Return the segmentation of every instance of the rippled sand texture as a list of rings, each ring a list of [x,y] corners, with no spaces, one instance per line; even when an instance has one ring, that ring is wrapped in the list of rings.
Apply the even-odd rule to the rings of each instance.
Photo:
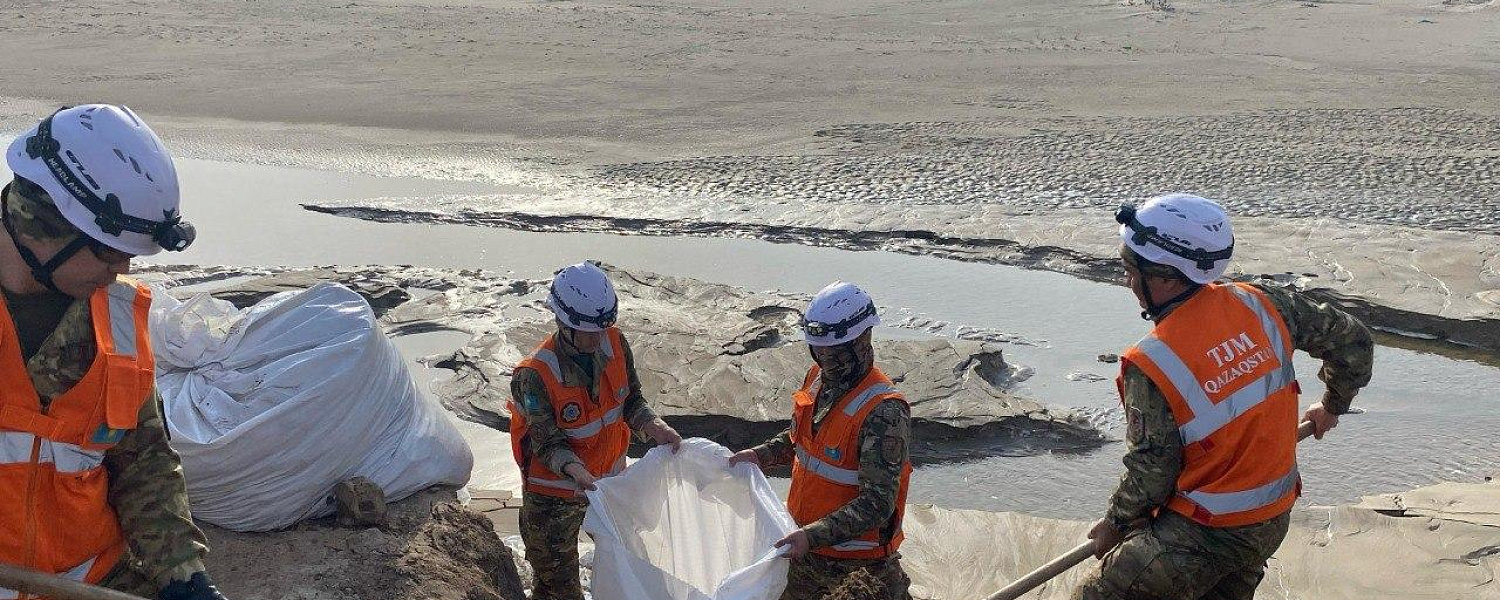
[[[866,6],[837,2],[528,2],[497,0],[428,4],[406,0],[320,4],[282,0],[245,5],[195,1],[150,5],[98,0],[82,4],[20,3],[4,8],[7,93],[32,98],[0,101],[0,122],[18,128],[59,102],[102,97],[141,107],[181,154],[241,161],[525,184],[530,193],[491,198],[418,199],[341,209],[350,216],[634,233],[756,236],[774,240],[896,250],[1053,269],[1103,279],[1116,277],[1107,206],[1166,190],[1190,190],[1223,199],[1240,217],[1240,272],[1283,275],[1340,301],[1381,327],[1500,350],[1500,292],[1494,200],[1500,190],[1500,71],[1500,9],[1495,2],[1390,0],[1370,3],[1278,2],[927,2]]]

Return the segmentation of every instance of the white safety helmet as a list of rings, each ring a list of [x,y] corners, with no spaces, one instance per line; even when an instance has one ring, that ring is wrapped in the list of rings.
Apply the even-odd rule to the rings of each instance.
[[[836,281],[823,289],[815,295],[800,323],[807,343],[811,346],[823,347],[839,345],[857,338],[865,332],[880,323],[875,305],[868,294],[852,283]]]
[[[1127,204],[1120,207],[1115,220],[1121,224],[1119,234],[1125,245],[1137,255],[1148,261],[1173,267],[1195,283],[1208,284],[1223,275],[1232,256],[1234,239],[1230,221],[1222,207],[1211,200],[1190,194],[1175,193],[1152,197],[1139,207]]]
[[[193,227],[180,219],[178,178],[172,159],[156,134],[129,108],[104,104],[91,104],[61,109],[21,135],[10,146],[5,157],[11,172],[36,184],[48,193],[62,215],[87,236],[122,252],[137,255],[152,255],[163,249],[178,251],[185,249],[196,236]]]
[[[547,304],[559,321],[569,328],[587,332],[601,332],[615,324],[618,312],[618,302],[615,289],[604,271],[591,261],[565,267],[557,271],[551,284]]]

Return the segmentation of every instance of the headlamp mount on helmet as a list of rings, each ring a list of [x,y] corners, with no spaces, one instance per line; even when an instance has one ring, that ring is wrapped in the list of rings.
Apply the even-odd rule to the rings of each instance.
[[[799,324],[806,334],[817,337],[831,336],[836,339],[841,338],[852,328],[872,316],[876,315],[876,306],[872,303],[867,304],[864,308],[847,318],[835,323],[827,323],[816,321],[808,321],[804,315],[800,320]]]
[[[618,300],[609,308],[596,315],[588,315],[578,311],[566,304],[558,295],[555,289],[549,289],[550,297],[554,305],[558,307],[566,314],[569,321],[568,325],[575,328],[586,323],[603,328],[611,327],[616,323],[618,312]]]
[[[64,107],[40,122],[34,135],[26,139],[26,153],[32,159],[40,159],[58,183],[77,201],[95,215],[95,223],[105,234],[117,236],[124,231],[148,235],[165,250],[182,251],[192,244],[196,236],[195,227],[183,220],[175,209],[163,211],[163,220],[157,221],[128,214],[123,209],[119,198],[114,193],[106,193],[102,199],[77,175],[65,165],[64,155],[76,162],[71,152],[63,151],[60,143],[51,134],[53,117],[70,107]],[[84,174],[90,183],[98,184]]]
[[[1160,234],[1156,228],[1142,224],[1136,217],[1137,210],[1134,205],[1126,203],[1121,205],[1115,212],[1115,220],[1132,231],[1131,242],[1141,247],[1149,243],[1177,256],[1194,262],[1199,269],[1205,271],[1211,271],[1217,262],[1231,258],[1233,251],[1233,241],[1227,248],[1212,251],[1190,248]]]

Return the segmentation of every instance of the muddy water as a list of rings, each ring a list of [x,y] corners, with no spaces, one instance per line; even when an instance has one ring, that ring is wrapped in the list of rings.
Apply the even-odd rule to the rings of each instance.
[[[634,237],[598,234],[546,234],[453,225],[382,224],[301,211],[299,202],[427,194],[521,192],[480,184],[392,178],[185,160],[181,172],[188,214],[200,230],[200,243],[182,255],[158,256],[156,262],[239,265],[403,264],[491,269],[517,276],[543,277],[559,264],[595,257],[623,267],[743,286],[810,294],[837,277],[859,282],[885,307],[888,324],[908,318],[946,322],[939,334],[954,335],[963,327],[1010,334],[1006,357],[1036,371],[1019,392],[1050,404],[1075,407],[1094,417],[1104,430],[1118,438],[1122,424],[1111,379],[1117,366],[1096,361],[1097,354],[1117,352],[1147,331],[1127,290],[1051,273],[877,252],[855,252],[736,239]],[[1302,456],[1308,503],[1351,501],[1363,494],[1396,491],[1440,480],[1475,480],[1500,470],[1500,402],[1490,391],[1500,388],[1500,368],[1381,346],[1375,380],[1357,402],[1370,412],[1349,418],[1331,439],[1304,445]],[[997,457],[966,463],[923,467],[914,478],[911,500],[955,507],[1013,510],[1080,518],[1099,514],[1118,474],[1121,443],[1088,454]],[[450,350],[464,343],[463,334],[435,333],[398,341],[410,358]],[[468,426],[482,473],[498,473],[510,451]],[[1304,359],[1297,366],[1310,397],[1317,393],[1316,362]],[[421,385],[444,373],[413,365]],[[885,328],[883,336],[927,335],[920,329]]]

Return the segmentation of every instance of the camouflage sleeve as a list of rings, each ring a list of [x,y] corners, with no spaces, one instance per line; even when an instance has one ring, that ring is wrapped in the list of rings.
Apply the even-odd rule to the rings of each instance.
[[[1318,302],[1303,294],[1274,285],[1256,284],[1257,288],[1265,292],[1286,323],[1295,347],[1324,362],[1318,376],[1326,386],[1322,401],[1325,407],[1337,415],[1347,412],[1357,392],[1369,383],[1372,373],[1374,354],[1372,337],[1368,329],[1356,318],[1326,303]]]
[[[1173,494],[1182,468],[1182,442],[1167,400],[1155,384],[1138,368],[1129,365],[1124,372],[1123,398],[1127,424],[1127,451],[1123,459],[1126,471],[1109,502],[1105,518],[1115,524],[1127,523],[1150,515],[1152,509],[1164,505]]]
[[[110,477],[108,499],[115,510],[131,556],[139,569],[161,588],[173,579],[187,581],[193,573],[205,571],[203,559],[208,550],[206,538],[193,522],[180,459],[169,444],[160,407],[160,397],[154,390],[151,397],[140,410],[138,427],[125,435],[120,443],[105,453],[104,464]]]
[[[515,370],[511,384],[512,398],[522,409],[527,427],[526,437],[523,447],[526,454],[537,457],[554,473],[564,474],[563,467],[572,462],[583,463],[572,449],[566,436],[556,422],[552,406],[544,383],[540,374],[533,369],[523,367]]]
[[[872,411],[861,426],[859,445],[859,493],[849,503],[805,527],[812,548],[825,547],[849,541],[869,530],[881,527],[888,522],[895,510],[903,470],[907,461],[910,432],[909,410],[904,403],[887,399]]]
[[[791,432],[790,428],[774,436],[765,442],[753,448],[758,460],[763,468],[789,464],[793,461],[794,447],[791,440]]]
[[[622,333],[621,338],[628,376],[629,394],[623,406],[625,418],[630,427],[637,432],[657,418],[657,417],[644,398],[632,351],[628,342]]]

